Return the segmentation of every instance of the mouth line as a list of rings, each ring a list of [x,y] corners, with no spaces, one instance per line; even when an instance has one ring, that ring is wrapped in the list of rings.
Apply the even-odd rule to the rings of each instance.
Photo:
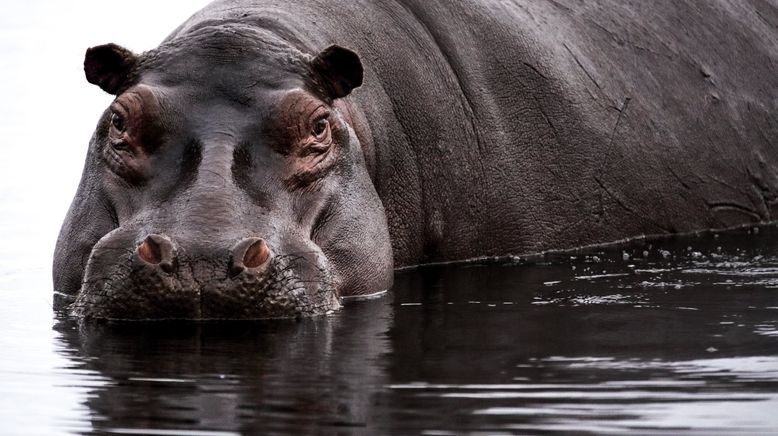
[[[352,302],[369,300],[378,299],[383,297],[388,294],[389,290],[385,289],[380,291],[368,294],[356,295],[349,295],[339,297],[345,302]]]
[[[131,322],[144,321],[243,321],[277,319],[292,319],[330,314],[342,307],[336,288],[331,286],[320,288],[312,295],[300,286],[289,289],[260,289],[254,290],[226,289],[221,286],[210,286],[197,283],[192,286],[179,288],[174,292],[157,295],[150,289],[147,295],[137,290],[116,295],[105,292],[105,286],[82,287],[77,295],[58,294],[64,303],[65,315],[83,320]],[[122,314],[122,308],[128,309],[130,313]]]
[[[244,318],[218,317],[195,318],[185,317],[166,317],[144,318],[101,317],[87,316],[75,316],[77,321],[86,323],[133,324],[160,324],[171,323],[194,324],[236,323],[260,323],[266,321],[280,322],[283,321],[294,321],[305,318],[309,319],[331,315],[338,309],[332,309],[320,313],[300,314],[293,316],[242,317]]]

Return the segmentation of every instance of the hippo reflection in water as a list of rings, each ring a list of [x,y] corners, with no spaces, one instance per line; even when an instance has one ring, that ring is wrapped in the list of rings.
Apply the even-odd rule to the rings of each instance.
[[[191,17],[155,49],[138,55],[113,43],[88,49],[84,63],[87,80],[117,97],[99,120],[89,147],[82,180],[60,234],[54,260],[55,302],[74,316],[89,318],[143,319],[164,318],[213,319],[289,317],[320,314],[339,308],[342,297],[377,293],[391,287],[394,266],[571,248],[643,235],[668,234],[770,221],[777,203],[778,86],[778,12],[767,2],[533,2],[395,0],[274,2],[258,1],[217,1]]]

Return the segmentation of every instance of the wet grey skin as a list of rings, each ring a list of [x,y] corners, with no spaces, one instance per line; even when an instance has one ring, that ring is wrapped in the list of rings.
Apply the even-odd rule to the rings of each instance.
[[[311,316],[339,309],[342,297],[374,294],[391,287],[394,267],[566,249],[644,235],[667,235],[771,221],[778,204],[778,152],[773,143],[778,134],[778,77],[773,68],[778,57],[778,12],[770,3],[690,2],[529,2],[378,0],[367,2],[303,0],[281,4],[261,1],[216,1],[192,16],[155,49],[138,54],[111,43],[87,49],[84,65],[87,80],[117,98],[101,117],[91,141],[80,186],[62,228],[54,257],[55,307],[84,319],[244,319]]]

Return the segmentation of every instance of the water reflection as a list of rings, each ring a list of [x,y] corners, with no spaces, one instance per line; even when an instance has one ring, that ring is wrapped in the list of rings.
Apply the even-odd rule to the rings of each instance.
[[[68,348],[75,351],[80,365],[73,369],[101,377],[104,383],[92,391],[86,401],[94,430],[116,433],[162,433],[166,430],[185,431],[231,431],[255,434],[260,431],[300,431],[324,428],[363,427],[367,424],[371,394],[386,382],[380,358],[388,349],[386,333],[391,321],[391,306],[382,301],[360,302],[358,310],[347,310],[335,316],[297,321],[280,321],[264,323],[196,324],[169,323],[96,325],[80,326],[72,322],[62,321],[56,327]]]
[[[401,273],[389,297],[351,304],[333,316],[301,321],[235,324],[128,324],[79,326],[65,321],[56,326],[81,378],[97,384],[85,400],[94,429],[115,432],[214,431],[248,433],[264,431],[390,434],[442,434],[556,431],[609,432],[749,431],[766,432],[778,428],[778,419],[772,412],[778,405],[778,290],[768,285],[778,280],[775,231],[765,226],[757,238],[747,230],[660,242],[643,242],[613,249],[477,265],[432,267]]]

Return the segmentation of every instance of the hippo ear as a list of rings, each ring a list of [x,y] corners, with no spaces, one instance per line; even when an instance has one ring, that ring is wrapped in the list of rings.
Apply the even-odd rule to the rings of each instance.
[[[320,53],[312,60],[311,65],[314,71],[318,74],[321,79],[321,83],[330,97],[334,99],[345,97],[354,89],[360,86],[363,80],[363,68],[358,55],[352,51],[337,45],[331,45]]]
[[[129,75],[131,71],[136,64],[138,59],[136,55],[130,51],[118,45],[112,43],[94,47],[87,49],[84,62],[84,69],[87,81],[98,86],[102,89],[110,94],[116,94],[126,83]]]

